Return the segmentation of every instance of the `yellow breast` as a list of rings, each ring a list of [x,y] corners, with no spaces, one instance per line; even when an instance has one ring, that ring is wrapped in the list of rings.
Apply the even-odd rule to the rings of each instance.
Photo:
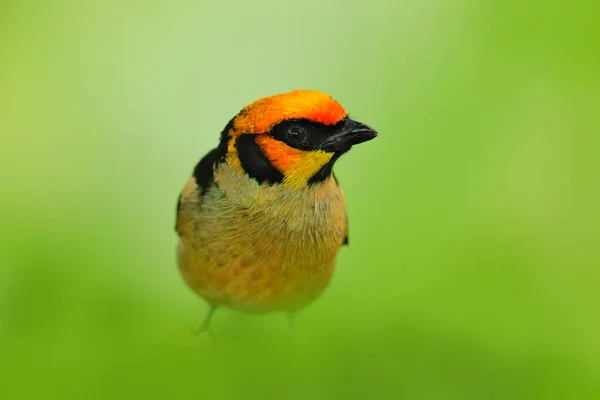
[[[296,311],[314,300],[327,286],[333,271],[336,255],[346,236],[345,208],[342,191],[332,177],[321,183],[294,190],[283,185],[259,185],[253,180],[233,170],[224,162],[215,171],[215,185],[202,196],[197,191],[192,176],[183,191],[178,227],[181,238],[178,253],[179,266],[185,280],[191,288],[214,305],[223,305],[246,312],[263,312],[279,310]]]

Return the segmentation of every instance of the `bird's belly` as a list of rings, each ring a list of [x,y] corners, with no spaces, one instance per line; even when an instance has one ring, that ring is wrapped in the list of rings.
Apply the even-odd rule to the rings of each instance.
[[[240,311],[260,313],[281,310],[293,312],[302,308],[318,297],[327,286],[332,275],[335,263],[336,251],[331,251],[328,258],[303,262],[300,258],[293,255],[287,256],[274,249],[271,253],[264,253],[255,249],[231,249],[230,257],[223,257],[224,254],[213,254],[205,249],[198,248],[194,249],[183,241],[180,245],[179,254],[180,269],[187,284],[196,292],[214,305],[223,305]]]

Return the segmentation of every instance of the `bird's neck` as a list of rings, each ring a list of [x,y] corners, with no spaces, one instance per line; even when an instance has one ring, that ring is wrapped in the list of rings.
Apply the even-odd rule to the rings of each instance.
[[[324,180],[299,188],[290,188],[281,183],[273,184],[260,184],[254,179],[250,177],[226,161],[217,165],[214,172],[215,182],[219,190],[227,196],[232,202],[242,206],[246,205],[254,207],[268,207],[274,204],[290,204],[291,208],[295,204],[304,204],[311,205],[328,203],[342,197],[341,190],[331,174]]]

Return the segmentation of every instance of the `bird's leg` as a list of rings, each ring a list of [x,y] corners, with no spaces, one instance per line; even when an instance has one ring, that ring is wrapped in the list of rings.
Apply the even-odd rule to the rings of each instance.
[[[295,312],[287,312],[288,322],[287,340],[289,344],[291,344],[295,342],[295,337],[294,330]]]
[[[215,311],[217,307],[211,304],[210,303],[208,313],[205,318],[203,322],[197,331],[197,334],[201,334],[206,332],[210,334],[210,322],[214,312]]]
[[[290,331],[293,330],[294,323],[294,319],[295,315],[293,312],[289,312],[287,313],[288,319],[288,323]]]

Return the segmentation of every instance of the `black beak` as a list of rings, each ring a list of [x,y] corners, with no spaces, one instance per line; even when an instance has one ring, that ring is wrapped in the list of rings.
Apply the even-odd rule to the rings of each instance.
[[[327,152],[346,152],[354,145],[373,139],[377,136],[377,132],[372,128],[367,125],[348,118],[346,118],[337,124],[336,129],[333,135],[329,137],[322,143],[321,148]]]

